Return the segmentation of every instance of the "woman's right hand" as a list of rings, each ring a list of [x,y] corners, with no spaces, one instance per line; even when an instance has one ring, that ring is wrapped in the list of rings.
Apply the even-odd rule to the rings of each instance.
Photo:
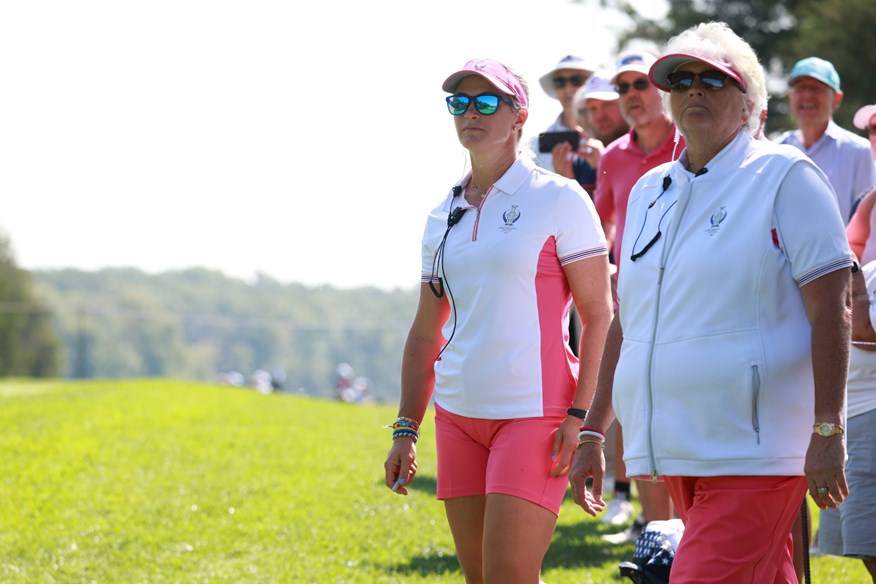
[[[410,484],[414,477],[417,469],[416,456],[416,444],[411,437],[400,437],[395,439],[384,464],[386,486],[394,492],[403,495],[409,494],[405,486]]]
[[[576,449],[570,473],[570,480],[574,501],[589,514],[594,517],[605,508],[606,504],[602,497],[605,472],[605,462],[603,450],[599,444],[591,443],[585,443]],[[587,490],[586,484],[587,478],[592,478],[592,492]]]

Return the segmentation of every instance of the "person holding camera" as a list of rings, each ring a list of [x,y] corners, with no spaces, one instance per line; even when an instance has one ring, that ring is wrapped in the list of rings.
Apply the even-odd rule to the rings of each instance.
[[[601,69],[594,72],[583,86],[575,94],[573,101],[578,117],[579,124],[584,129],[574,141],[562,141],[555,147],[547,148],[551,151],[554,170],[563,176],[576,179],[590,195],[594,196],[597,177],[595,172],[606,146],[628,132],[629,128],[620,111],[617,93],[612,79],[614,72],[608,69]]]
[[[671,114],[687,144],[678,159],[647,172],[630,192],[624,241],[620,250],[619,306],[608,335],[597,388],[570,474],[574,499],[590,515],[601,510],[604,463],[599,439],[616,415],[624,430],[624,457],[629,475],[663,479],[685,527],[672,567],[672,582],[723,583],[727,582],[796,583],[791,529],[808,491],[820,508],[836,508],[849,494],[844,468],[845,450],[843,418],[850,343],[850,273],[856,266],[830,183],[824,173],[798,149],[756,139],[766,95],[765,73],[752,47],[722,22],[695,25],[669,41],[665,53],[649,69],[650,82],[668,95]]]
[[[556,145],[572,139],[576,149],[580,135],[584,130],[579,121],[574,101],[575,94],[587,81],[596,67],[586,62],[584,58],[576,55],[567,55],[560,59],[553,68],[539,78],[539,83],[543,91],[550,97],[559,101],[562,109],[554,120],[532,143],[537,165],[548,170],[555,171],[552,152]],[[594,171],[588,176],[582,176],[578,184],[592,184]]]
[[[551,539],[561,504],[568,487],[568,472],[582,422],[591,400],[611,312],[607,248],[592,201],[577,183],[540,168],[520,152],[522,128],[528,117],[529,94],[524,80],[503,64],[490,59],[474,59],[446,78],[442,86],[460,143],[468,152],[472,170],[452,188],[427,220],[422,243],[422,279],[418,307],[406,343],[402,362],[400,403],[391,447],[384,465],[386,486],[404,496],[413,485],[417,469],[416,445],[430,401],[434,396],[438,499],[442,500],[466,582],[536,583]],[[582,321],[580,362],[569,347],[569,310],[574,302]]]

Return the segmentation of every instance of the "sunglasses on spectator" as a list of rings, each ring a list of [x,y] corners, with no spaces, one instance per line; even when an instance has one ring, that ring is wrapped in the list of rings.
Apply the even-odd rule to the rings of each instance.
[[[500,102],[504,102],[513,108],[515,102],[507,97],[495,94],[485,93],[473,97],[462,94],[456,94],[445,97],[448,109],[451,115],[458,116],[462,115],[466,112],[473,101],[476,111],[483,115],[493,115],[498,109]]]
[[[630,83],[624,82],[616,84],[615,89],[619,95],[624,95],[629,92],[631,87],[639,91],[645,91],[650,86],[650,82],[645,77],[641,77]]]
[[[691,88],[696,78],[700,78],[700,82],[704,89],[711,91],[717,91],[724,88],[728,80],[733,81],[742,92],[745,93],[743,86],[730,76],[718,70],[711,69],[699,73],[695,73],[688,71],[680,71],[669,73],[667,76],[670,90],[675,91],[685,91]]]
[[[872,126],[868,126],[867,130],[869,135],[871,136],[876,135],[876,125],[870,125]]]
[[[583,86],[586,81],[586,77],[583,75],[573,75],[569,77],[557,76],[553,78],[553,84],[555,88],[562,89],[568,83],[575,87],[579,87]]]

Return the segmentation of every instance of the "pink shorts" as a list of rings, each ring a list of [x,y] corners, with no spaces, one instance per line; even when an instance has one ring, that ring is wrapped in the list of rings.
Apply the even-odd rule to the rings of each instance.
[[[463,417],[449,412],[436,404],[437,498],[441,500],[460,497],[495,494],[511,495],[535,503],[557,515],[568,486],[568,477],[550,477],[550,470],[554,435],[563,421],[563,417],[528,418],[505,420],[498,420]]]
[[[796,584],[797,580],[793,565],[791,528],[801,508],[806,489],[805,477],[799,476],[738,476],[692,477],[664,476],[664,480],[685,528],[671,571],[670,584],[682,584],[693,582],[700,584],[716,583]]]

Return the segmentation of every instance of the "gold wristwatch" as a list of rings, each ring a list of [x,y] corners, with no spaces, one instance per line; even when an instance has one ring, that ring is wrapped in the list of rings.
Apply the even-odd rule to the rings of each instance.
[[[821,422],[813,425],[813,432],[823,437],[829,437],[838,434],[844,434],[844,429],[843,425],[826,422]]]

